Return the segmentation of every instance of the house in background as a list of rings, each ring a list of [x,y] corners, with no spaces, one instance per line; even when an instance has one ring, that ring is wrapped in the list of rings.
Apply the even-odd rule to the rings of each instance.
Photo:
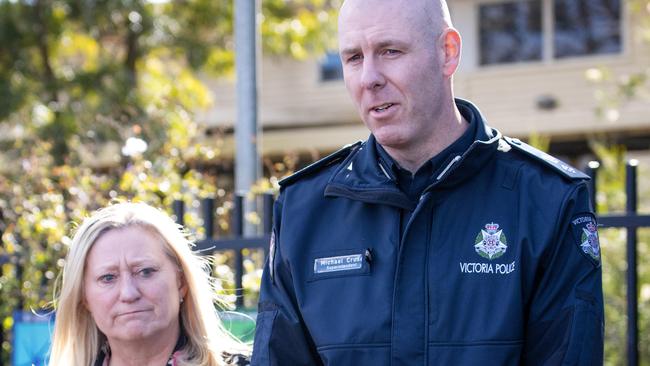
[[[642,41],[637,17],[625,0],[454,0],[449,2],[455,26],[463,37],[463,54],[461,66],[455,77],[455,95],[476,102],[492,126],[507,135],[527,139],[532,133],[550,137],[549,151],[581,166],[590,155],[587,141],[595,136],[605,135],[610,141],[625,144],[629,150],[650,150],[650,105],[648,99],[639,98],[623,103],[619,111],[613,110],[600,116],[595,113],[598,102],[595,95],[597,88],[589,78],[599,79],[601,67],[618,76],[650,69],[650,41]],[[265,157],[276,158],[288,153],[295,153],[320,156],[333,151],[348,143],[367,138],[368,132],[360,120],[344,86],[338,55],[334,52],[319,59],[300,61],[276,57],[264,57],[261,63],[259,113],[262,132],[261,151]],[[223,149],[226,155],[234,153],[232,133],[236,117],[236,96],[234,80],[222,79],[208,82],[215,95],[215,107],[202,117],[208,131],[218,130],[225,132]]]

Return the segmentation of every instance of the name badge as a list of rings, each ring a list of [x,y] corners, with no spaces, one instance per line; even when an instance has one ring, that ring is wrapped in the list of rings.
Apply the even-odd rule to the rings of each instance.
[[[354,255],[333,256],[335,257],[316,258],[314,261],[314,274],[330,273],[337,272],[362,269],[364,262],[364,254],[352,254]]]

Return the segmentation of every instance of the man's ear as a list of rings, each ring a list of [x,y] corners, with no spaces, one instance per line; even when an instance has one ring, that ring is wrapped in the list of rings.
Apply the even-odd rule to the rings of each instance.
[[[459,65],[461,56],[461,37],[459,33],[456,29],[449,27],[443,31],[438,42],[442,48],[442,53],[444,57],[442,65],[442,71],[445,77],[452,77]]]

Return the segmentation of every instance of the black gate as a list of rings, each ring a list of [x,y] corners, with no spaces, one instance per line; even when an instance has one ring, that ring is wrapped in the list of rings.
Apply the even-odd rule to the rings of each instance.
[[[242,249],[264,249],[264,255],[266,259],[272,228],[272,217],[274,198],[272,194],[263,194],[262,221],[263,235],[255,237],[243,237],[244,214],[243,205],[244,196],[235,196],[231,220],[231,237],[219,239],[214,238],[215,200],[211,198],[203,199],[201,203],[201,209],[205,234],[205,239],[198,241],[194,250],[204,255],[210,255],[217,251],[235,250],[234,264],[236,305],[238,309],[243,307],[244,301],[242,280],[244,273]],[[174,214],[178,223],[182,225],[185,209],[183,201],[174,201],[173,206]]]
[[[637,263],[637,229],[644,227],[650,227],[650,215],[639,215],[637,211],[637,169],[638,161],[630,160],[626,165],[626,210],[625,214],[597,215],[599,226],[603,228],[624,228],[627,232],[627,242],[626,249],[627,271],[626,275],[627,291],[627,365],[632,366],[639,365],[638,332],[638,286]],[[589,163],[588,174],[592,177],[591,184],[591,200],[596,208],[596,188],[598,164]]]

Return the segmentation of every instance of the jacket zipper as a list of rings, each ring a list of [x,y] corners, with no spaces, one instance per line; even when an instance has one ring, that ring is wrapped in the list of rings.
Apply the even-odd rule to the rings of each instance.
[[[453,165],[461,159],[461,155],[456,155],[452,160],[445,168],[436,178],[436,181],[439,181],[450,169]]]

